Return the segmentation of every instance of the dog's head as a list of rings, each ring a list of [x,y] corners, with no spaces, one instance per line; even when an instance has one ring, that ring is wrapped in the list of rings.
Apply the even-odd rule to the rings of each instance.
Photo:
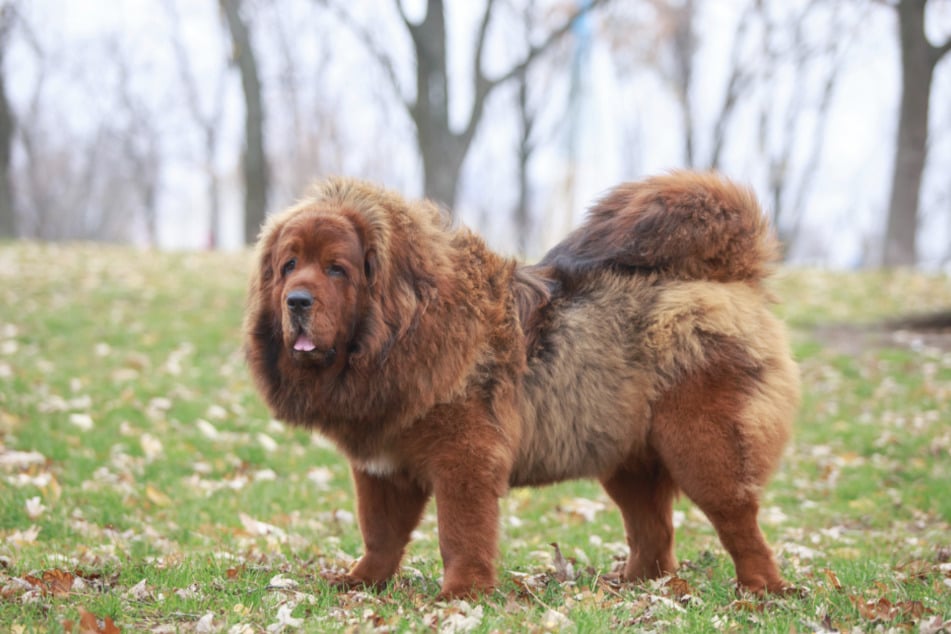
[[[435,230],[439,213],[422,203],[412,206],[396,195],[358,180],[332,179],[318,185],[308,199],[267,219],[258,241],[255,264],[251,277],[245,323],[247,352],[251,371],[272,401],[287,400],[278,394],[288,382],[306,383],[316,373],[332,378],[351,368],[366,373],[383,366],[393,345],[417,323],[419,316],[435,293],[431,274],[425,270],[426,255],[418,243]]]
[[[360,317],[365,310],[372,273],[372,253],[367,250],[365,233],[342,210],[317,206],[311,209],[304,209],[290,217],[281,227],[267,264],[272,276],[268,301],[280,318],[283,347],[295,362],[322,367],[332,367],[345,360],[345,356],[354,350]]]

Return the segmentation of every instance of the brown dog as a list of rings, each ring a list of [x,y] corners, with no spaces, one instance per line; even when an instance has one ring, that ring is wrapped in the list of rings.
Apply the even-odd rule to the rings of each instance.
[[[618,187],[593,208],[587,221],[532,268],[490,252],[483,240],[465,229],[452,230],[432,203],[409,201],[367,183],[338,179],[319,184],[304,201],[266,221],[260,237],[246,315],[247,352],[251,373],[274,414],[285,421],[314,428],[335,442],[351,463],[365,554],[343,580],[344,585],[381,585],[397,571],[409,537],[431,496],[437,500],[439,540],[445,571],[441,597],[454,597],[493,588],[499,529],[498,499],[512,486],[539,485],[575,478],[598,478],[621,510],[631,551],[623,576],[632,581],[675,572],[672,501],[681,490],[708,516],[733,559],[740,585],[752,591],[782,591],[785,586],[757,523],[758,493],[780,458],[798,402],[798,372],[790,357],[783,327],[771,313],[762,283],[777,246],[751,192],[712,175],[680,172]]]

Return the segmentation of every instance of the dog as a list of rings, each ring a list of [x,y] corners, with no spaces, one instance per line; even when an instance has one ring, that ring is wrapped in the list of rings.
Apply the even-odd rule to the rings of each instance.
[[[616,187],[592,207],[586,221],[535,265],[524,266],[489,249],[484,240],[465,228],[452,228],[439,208],[429,201],[413,201],[364,181],[334,178],[317,184],[303,200],[266,220],[257,243],[244,325],[248,365],[255,383],[276,418],[318,431],[337,446],[351,466],[365,554],[336,582],[343,587],[382,586],[397,572],[406,546],[430,498],[436,499],[439,543],[444,569],[440,598],[471,596],[495,587],[500,499],[511,487],[536,486],[584,477],[599,480],[622,514],[631,552],[621,575],[632,582],[676,572],[672,503],[681,491],[705,513],[734,562],[739,586],[755,593],[784,592],[787,588],[757,522],[760,491],[780,460],[799,403],[799,382],[783,325],[770,311],[771,294],[764,286],[779,246],[751,191],[712,173],[675,172]]]

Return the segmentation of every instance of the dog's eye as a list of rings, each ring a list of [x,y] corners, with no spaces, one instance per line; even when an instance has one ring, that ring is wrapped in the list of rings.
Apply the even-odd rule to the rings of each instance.
[[[289,273],[295,269],[297,261],[296,258],[291,258],[282,266],[281,271],[282,276],[286,276]]]
[[[346,271],[341,265],[333,264],[328,267],[327,272],[328,275],[334,277],[346,277]]]

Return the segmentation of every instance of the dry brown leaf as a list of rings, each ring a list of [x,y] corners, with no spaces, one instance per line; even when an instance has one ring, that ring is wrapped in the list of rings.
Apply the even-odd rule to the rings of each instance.
[[[80,615],[78,634],[121,634],[121,630],[118,628],[110,617],[106,617],[100,620],[93,614],[87,611],[81,606],[78,607]],[[72,632],[73,624],[71,621],[64,621],[63,626],[65,631]]]
[[[763,612],[765,609],[765,604],[761,602],[758,602],[746,599],[737,599],[730,604],[730,608],[734,610],[746,612]]]
[[[931,614],[931,611],[920,601],[915,600],[913,601],[905,601],[901,602],[896,606],[902,615],[903,617],[915,620],[919,620],[927,614]]]
[[[842,589],[842,585],[835,572],[828,568],[823,570],[823,572],[828,582],[831,587],[838,591]]]
[[[71,573],[58,569],[54,569],[43,572],[43,580],[48,592],[54,596],[67,596],[70,592],[74,581],[74,577]]]
[[[46,588],[44,583],[42,579],[36,577],[31,575],[25,575],[21,578],[26,582],[40,590],[45,592]]]
[[[168,495],[151,485],[147,485],[145,493],[148,500],[157,506],[162,507],[168,507],[172,502]]]
[[[563,555],[556,541],[549,544],[553,547],[554,551],[553,566],[554,564],[554,578],[559,582],[563,583],[574,578],[574,570],[573,566]]]
[[[893,604],[885,597],[881,597],[876,600],[865,600],[858,597],[850,596],[850,600],[859,612],[861,617],[867,620],[874,621],[878,620],[889,621],[893,619],[897,611]]]
[[[31,575],[22,576],[22,580],[40,591],[43,595],[64,596],[69,594],[75,578],[71,573],[57,569],[43,571],[41,578]]]
[[[908,579],[924,580],[930,576],[935,570],[934,565],[927,561],[923,560],[914,560],[898,566],[896,570],[906,575]]]
[[[671,594],[678,599],[682,599],[687,596],[694,596],[697,595],[687,581],[677,576],[673,576],[663,585],[669,589]]]

